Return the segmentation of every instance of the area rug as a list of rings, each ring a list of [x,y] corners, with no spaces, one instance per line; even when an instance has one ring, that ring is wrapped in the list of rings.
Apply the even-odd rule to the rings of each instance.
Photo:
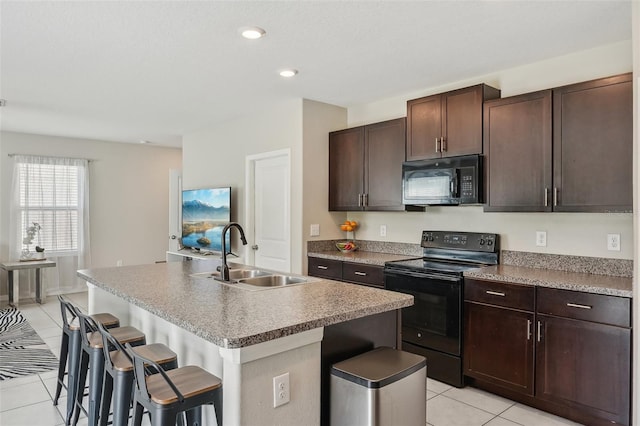
[[[18,309],[11,308],[0,310],[0,380],[6,380],[22,376],[32,375],[58,368],[58,360],[40,337],[25,319]]]

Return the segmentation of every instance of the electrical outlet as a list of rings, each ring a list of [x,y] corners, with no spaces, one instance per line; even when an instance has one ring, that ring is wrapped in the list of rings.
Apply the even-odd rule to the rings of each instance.
[[[386,225],[380,225],[380,228],[379,233],[381,237],[386,237],[387,233],[387,229]]]
[[[274,408],[286,404],[290,402],[290,391],[289,374],[288,372],[273,378],[273,404]]]
[[[123,266],[123,261],[121,260],[117,260],[116,262],[116,266],[119,267]]]
[[[311,224],[310,227],[310,236],[319,236],[320,234],[320,225],[318,224]]]
[[[620,234],[607,234],[607,249],[610,251],[619,251],[621,250],[620,245]]]
[[[545,231],[536,231],[536,246],[545,247],[547,246],[547,232]]]

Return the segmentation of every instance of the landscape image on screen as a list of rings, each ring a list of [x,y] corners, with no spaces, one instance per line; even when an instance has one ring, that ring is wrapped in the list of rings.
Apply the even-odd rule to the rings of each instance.
[[[221,242],[221,234],[225,225],[230,222],[230,212],[231,188],[221,188],[186,190],[182,192],[182,244],[186,247],[197,248],[209,251],[222,251]],[[230,251],[230,236],[228,232],[226,241],[227,251]]]

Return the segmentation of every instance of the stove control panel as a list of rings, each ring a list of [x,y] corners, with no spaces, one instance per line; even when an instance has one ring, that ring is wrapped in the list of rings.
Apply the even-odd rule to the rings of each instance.
[[[498,252],[498,234],[462,232],[438,231],[423,231],[422,235],[421,246],[425,248],[435,248],[452,249],[476,251],[489,252]]]

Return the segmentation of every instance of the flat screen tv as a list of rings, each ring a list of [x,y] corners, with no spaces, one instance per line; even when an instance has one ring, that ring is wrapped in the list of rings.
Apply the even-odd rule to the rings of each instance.
[[[223,227],[231,221],[231,188],[226,186],[221,188],[182,190],[182,246],[205,251],[222,252],[221,237]],[[227,251],[231,251],[230,240],[230,233],[227,233],[226,240]]]

